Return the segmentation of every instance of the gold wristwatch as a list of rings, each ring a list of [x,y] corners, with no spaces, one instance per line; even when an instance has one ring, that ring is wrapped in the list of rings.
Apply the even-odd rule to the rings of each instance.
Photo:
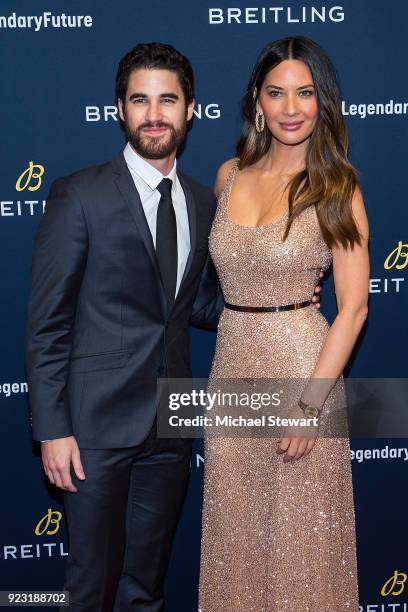
[[[299,406],[302,410],[307,418],[316,418],[320,416],[320,414],[321,410],[314,406],[309,405],[305,403],[300,399],[299,398],[298,404]]]

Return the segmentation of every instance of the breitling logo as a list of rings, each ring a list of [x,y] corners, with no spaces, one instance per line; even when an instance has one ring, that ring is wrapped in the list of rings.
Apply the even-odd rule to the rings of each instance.
[[[86,122],[103,122],[118,121],[118,110],[116,105],[107,105],[103,106],[85,106],[85,118]],[[216,120],[221,118],[221,109],[219,103],[209,103],[205,104],[201,103],[196,103],[194,110],[194,114],[197,119],[201,119]]]
[[[32,192],[37,190],[41,187],[42,181],[42,177],[44,173],[44,166],[40,164],[36,164],[32,161],[30,161],[28,166],[21,174],[18,178],[16,184],[16,190],[20,192],[26,189]]]
[[[41,188],[43,178],[45,171],[45,167],[41,164],[30,160],[28,165],[18,177],[15,184],[15,190],[18,192],[26,192],[26,199],[0,199],[0,217],[14,219],[18,217],[33,216],[44,213],[46,205],[46,200],[42,199],[34,199],[29,193],[36,192]]]
[[[42,517],[38,523],[35,528],[35,535],[40,536],[45,534],[48,535],[55,535],[59,531],[60,527],[60,522],[62,517],[62,513],[58,511],[48,508],[47,513]]]
[[[402,594],[405,588],[405,584],[407,580],[408,576],[406,573],[396,570],[395,569],[393,574],[384,584],[381,590],[381,595],[385,597],[390,595],[394,596],[398,596]]]
[[[397,247],[391,251],[387,257],[384,262],[384,268],[388,270],[394,268],[400,270],[405,268],[408,264],[408,243],[404,243],[401,241],[399,241]]]

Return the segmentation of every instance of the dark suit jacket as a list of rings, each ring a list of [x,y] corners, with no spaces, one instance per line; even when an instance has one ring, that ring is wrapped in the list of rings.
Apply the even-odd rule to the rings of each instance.
[[[150,430],[156,411],[156,377],[190,377],[188,329],[191,323],[215,329],[222,304],[222,298],[214,269],[208,254],[208,236],[215,209],[215,201],[211,191],[184,174],[178,173],[186,198],[189,219],[191,248],[181,286],[173,306],[168,313],[152,239],[139,196],[121,152],[111,162],[82,170],[53,183],[44,215],[37,233],[33,261],[32,285],[29,302],[27,346],[27,365],[33,436],[35,440],[51,439],[75,435],[80,447],[95,448],[129,447],[140,443]]]

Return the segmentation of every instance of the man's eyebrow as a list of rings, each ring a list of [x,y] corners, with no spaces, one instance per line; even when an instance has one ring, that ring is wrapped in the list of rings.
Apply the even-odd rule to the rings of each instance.
[[[179,96],[173,92],[168,92],[170,93],[164,93],[160,94],[160,97],[164,97],[169,98],[176,100],[180,99],[179,98]]]
[[[147,99],[148,95],[144,93],[138,92],[134,92],[129,96],[129,100],[137,99],[140,98]],[[178,95],[172,92],[167,93],[165,92],[160,94],[161,99],[162,98],[170,98],[176,100],[180,99]]]
[[[137,98],[146,98],[148,97],[147,94],[137,92],[133,92],[129,97],[129,101],[130,100]]]

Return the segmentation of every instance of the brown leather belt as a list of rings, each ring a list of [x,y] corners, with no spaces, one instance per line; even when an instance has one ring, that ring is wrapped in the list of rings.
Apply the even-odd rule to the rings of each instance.
[[[311,300],[293,304],[279,306],[261,307],[247,306],[243,306],[231,304],[226,302],[225,304],[225,308],[235,311],[242,312],[256,313],[261,312],[278,312],[294,310],[300,309],[308,306],[312,303]]]

